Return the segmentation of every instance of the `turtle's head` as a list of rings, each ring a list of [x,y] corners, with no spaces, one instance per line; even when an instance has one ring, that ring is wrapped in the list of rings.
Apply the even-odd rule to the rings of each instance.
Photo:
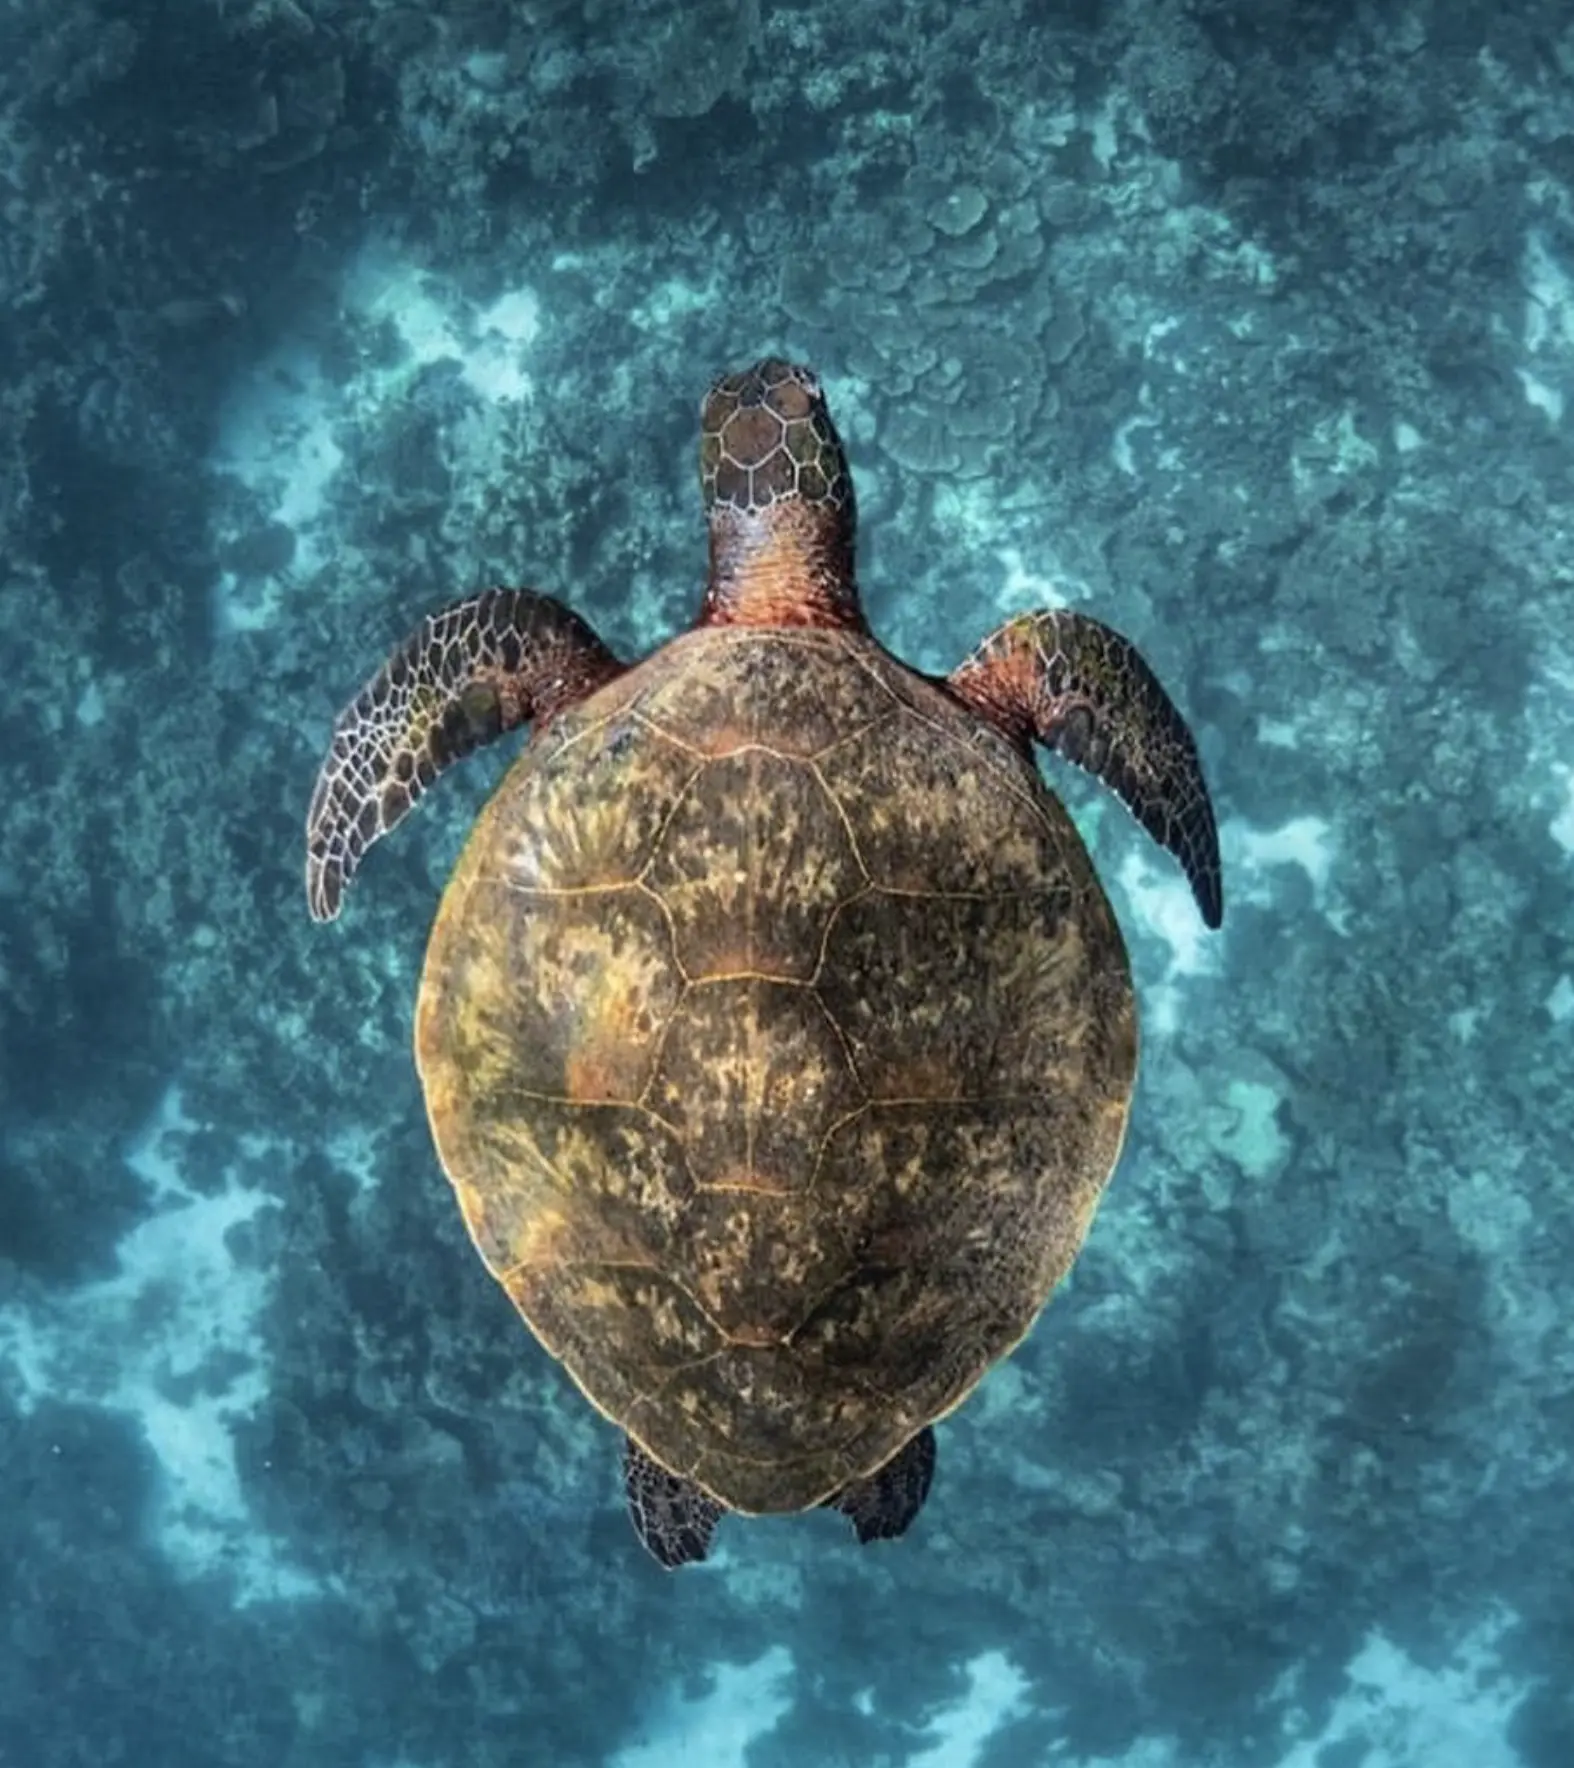
[[[845,454],[817,377],[807,368],[770,357],[714,381],[701,407],[700,475],[711,540],[711,577],[701,621],[735,624],[862,624],[853,577],[854,494]]]

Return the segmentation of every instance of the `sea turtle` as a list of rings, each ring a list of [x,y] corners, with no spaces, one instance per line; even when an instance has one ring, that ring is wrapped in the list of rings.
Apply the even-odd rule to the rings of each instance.
[[[1132,644],[1094,619],[1061,608],[1013,617],[943,679],[904,666],[868,630],[854,577],[854,487],[819,381],[807,368],[767,359],[716,381],[701,405],[700,476],[709,529],[710,575],[695,625],[639,662],[624,663],[564,604],[529,589],[492,589],[428,617],[340,714],[307,814],[306,885],[312,916],[331,920],[361,859],[453,760],[520,725],[532,735],[472,830],[431,932],[414,1024],[417,1062],[436,1148],[479,1252],[540,1341],[623,1436],[626,1498],[640,1540],[667,1567],[704,1558],[719,1515],[839,1508],[863,1541],[902,1534],[926,1499],[935,1460],[932,1428],[1024,1334],[1075,1257],[1123,1142],[1138,1050],[1132,988],[1122,934],[1070,817],[1038,777],[1033,744],[1054,749],[1102,779],[1183,868],[1207,926],[1223,911],[1216,826],[1193,738]]]

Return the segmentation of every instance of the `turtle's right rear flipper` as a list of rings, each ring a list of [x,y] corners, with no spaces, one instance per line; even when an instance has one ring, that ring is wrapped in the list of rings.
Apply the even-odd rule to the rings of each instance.
[[[905,1532],[924,1504],[932,1484],[935,1462],[935,1441],[933,1429],[925,1426],[893,1458],[869,1476],[851,1483],[825,1501],[825,1506],[839,1510],[852,1520],[860,1543],[897,1537]]]
[[[527,590],[495,589],[456,604],[424,620],[340,714],[311,799],[307,820],[306,888],[313,919],[332,920],[366,849],[400,822],[430,783],[451,763],[510,729],[546,718],[612,678],[623,667],[583,619],[554,600]]]

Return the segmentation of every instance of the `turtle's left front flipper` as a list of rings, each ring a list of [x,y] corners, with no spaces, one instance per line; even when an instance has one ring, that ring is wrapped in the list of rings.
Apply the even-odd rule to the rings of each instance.
[[[1217,828],[1195,743],[1183,719],[1154,674],[1129,640],[1097,621],[1070,610],[1045,610],[1014,618],[991,635],[947,680],[948,687],[1026,748],[1034,739],[1089,771],[1114,790],[1148,833],[1175,856],[1184,870],[1206,925],[1215,929],[1222,921],[1223,903]]]
[[[548,718],[621,672],[623,666],[582,618],[549,597],[524,589],[493,589],[427,617],[339,715],[306,815],[306,886],[313,919],[332,920],[367,847],[399,823],[431,782],[451,763],[512,728]]]

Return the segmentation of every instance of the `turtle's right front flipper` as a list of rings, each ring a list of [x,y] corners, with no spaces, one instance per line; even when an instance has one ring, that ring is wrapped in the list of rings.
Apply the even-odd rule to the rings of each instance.
[[[580,617],[551,598],[527,590],[495,589],[456,604],[424,620],[340,714],[318,776],[307,816],[306,888],[313,919],[332,920],[367,847],[398,824],[428,786],[449,764],[510,729],[547,718],[617,675],[624,666]]]
[[[1110,786],[1148,833],[1180,861],[1206,926],[1216,929],[1222,922],[1223,899],[1217,825],[1195,742],[1180,713],[1147,663],[1123,635],[1089,617],[1068,609],[1047,609],[1015,617],[992,633],[948,679],[946,686],[1030,753],[1034,740],[1057,751]]]

